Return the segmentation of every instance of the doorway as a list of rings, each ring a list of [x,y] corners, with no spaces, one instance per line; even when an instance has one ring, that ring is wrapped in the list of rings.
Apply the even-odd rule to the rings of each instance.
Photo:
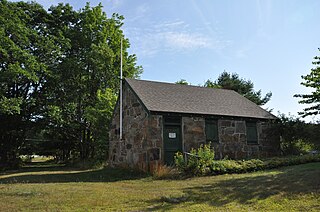
[[[164,134],[163,139],[164,137],[164,163],[167,165],[173,165],[174,161],[174,156],[176,152],[182,152],[182,147],[181,126],[181,119],[180,117],[176,118],[171,117],[169,118],[165,118],[164,127]]]

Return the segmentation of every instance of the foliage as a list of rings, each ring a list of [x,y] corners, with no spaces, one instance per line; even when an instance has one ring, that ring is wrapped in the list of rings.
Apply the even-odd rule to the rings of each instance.
[[[295,155],[304,154],[312,150],[319,149],[320,146],[319,135],[320,137],[319,124],[310,123],[306,123],[298,117],[291,116],[287,116],[284,114],[279,114],[278,117],[279,118],[273,127],[273,131],[277,132],[281,137],[280,145],[282,153],[285,155]]]
[[[9,166],[12,161],[17,161],[20,147],[24,140],[26,131],[33,126],[32,122],[35,118],[42,106],[41,94],[45,88],[46,80],[50,74],[50,67],[54,65],[53,61],[59,60],[61,53],[59,46],[59,39],[49,34],[47,20],[49,16],[43,8],[38,4],[34,2],[29,3],[19,2],[8,2],[4,0],[0,2],[0,23],[1,27],[0,32],[0,135],[0,165]]]
[[[213,161],[215,162],[211,164],[211,173],[215,175],[217,174],[234,173],[242,173],[255,171],[262,170],[264,165],[263,161],[259,160],[260,159],[242,160],[238,161],[225,159],[223,160]]]
[[[175,82],[177,84],[188,85],[191,84],[184,79],[180,79],[179,81]]]
[[[298,102],[301,104],[306,104],[311,105],[311,106],[304,109],[304,111],[299,113],[303,117],[309,116],[312,115],[319,115],[320,113],[320,56],[315,56],[314,58],[315,62],[311,62],[317,67],[311,69],[311,70],[310,74],[303,76],[301,76],[304,81],[301,84],[307,87],[312,88],[314,89],[311,94],[298,94],[294,95],[294,97],[298,97],[303,99]],[[320,47],[319,50],[320,52]]]
[[[102,10],[101,4],[95,7],[90,7],[89,3],[79,11],[74,11],[69,4],[60,4],[53,6],[47,11],[40,5],[34,2],[27,3],[21,2],[8,2],[4,0],[0,2],[0,63],[0,164],[5,165],[10,161],[14,161],[23,152],[44,154],[45,150],[60,160],[66,160],[76,158],[86,159],[91,158],[106,160],[107,152],[108,129],[119,86],[120,58],[120,44],[123,39],[123,77],[138,77],[142,70],[140,66],[136,66],[136,55],[129,55],[127,50],[130,46],[121,29],[124,18],[116,14],[109,18]]]
[[[194,149],[190,151],[190,157],[186,160],[181,153],[177,153],[175,157],[175,163],[176,167],[186,175],[196,176],[207,175],[213,175],[237,173],[243,173],[256,171],[275,168],[283,166],[295,165],[300,164],[312,162],[320,162],[320,154],[312,155],[310,154],[299,156],[280,157],[261,160],[262,159],[238,160],[229,160],[231,159],[215,160],[214,157],[214,151],[210,149],[210,145],[205,145],[195,150]]]
[[[250,80],[246,80],[242,78],[240,78],[238,74],[234,73],[231,74],[225,71],[221,73],[216,81],[212,81],[209,79],[205,82],[204,86],[206,87],[217,88],[221,88],[226,89],[233,90],[237,92],[245,97],[258,105],[263,105],[267,103],[271,98],[272,94],[273,93],[269,92],[263,97],[262,98],[261,90],[255,91],[254,88],[254,84]]]
[[[61,4],[56,7],[51,7],[50,9],[56,20],[72,20],[71,26],[69,22],[68,28],[56,26],[53,28],[62,32],[66,39],[71,40],[70,48],[65,51],[66,56],[57,67],[57,74],[50,88],[51,93],[54,97],[48,106],[45,115],[47,117],[49,128],[56,135],[60,135],[60,139],[68,142],[74,144],[74,148],[65,152],[71,152],[70,156],[84,159],[93,158],[101,160],[106,160],[108,134],[107,133],[119,86],[120,56],[120,44],[122,38],[124,51],[123,64],[123,73],[125,77],[136,77],[142,70],[135,65],[136,58],[135,55],[128,55],[127,50],[129,43],[122,33],[121,29],[123,17],[115,14],[109,20],[106,15],[102,10],[101,4],[96,7],[91,8],[88,3],[79,13],[74,12],[70,13],[64,11],[72,11],[70,6]],[[51,133],[49,139],[52,139],[53,134]]]
[[[315,150],[315,146],[314,144],[301,139],[298,139],[293,142],[289,142],[283,139],[280,145],[281,150],[284,155],[296,155],[305,154],[314,150]]]
[[[207,174],[210,170],[210,165],[213,163],[214,159],[214,151],[211,147],[210,143],[208,144],[202,145],[197,149],[191,149],[190,153],[186,156],[189,157],[185,160],[183,157],[182,153],[176,153],[175,158],[175,163],[177,167],[187,173],[189,173],[193,175],[203,175]]]
[[[237,161],[233,160],[222,160],[214,161],[214,162],[211,166],[211,174],[216,175],[216,174],[237,173],[243,173],[262,170],[271,169],[280,167],[285,166],[295,165],[313,162],[320,162],[320,155],[304,155],[302,156],[298,156],[280,157],[262,160],[258,159],[244,160]]]
[[[231,74],[225,71],[221,73],[216,81],[213,81],[209,79],[205,82],[203,86],[205,87],[214,88],[219,88],[233,90],[237,92],[258,105],[264,105],[270,100],[272,96],[272,92],[268,92],[263,98],[261,90],[255,91],[254,88],[254,84],[250,80],[246,80],[242,78],[240,78],[238,74],[234,73]],[[174,83],[178,84],[189,85],[191,84],[184,79],[180,79],[180,80]]]

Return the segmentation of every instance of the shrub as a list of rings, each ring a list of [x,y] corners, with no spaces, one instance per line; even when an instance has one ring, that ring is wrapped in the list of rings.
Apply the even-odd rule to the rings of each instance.
[[[185,159],[182,153],[177,153],[175,156],[175,163],[176,167],[185,173],[193,175],[204,175],[210,173],[210,168],[212,164],[214,161],[214,151],[211,147],[210,143],[205,145],[199,145],[201,146],[197,149],[192,149],[189,154],[187,154]]]
[[[305,154],[311,151],[312,150],[316,149],[316,148],[315,144],[309,142],[301,139],[297,139],[299,140],[294,140],[289,142],[285,141],[282,141],[280,146],[281,150],[284,155],[298,155]]]
[[[178,169],[183,172],[187,175],[199,176],[200,175],[212,175],[250,172],[262,170],[275,168],[283,166],[295,165],[300,164],[312,162],[320,162],[320,154],[312,155],[312,154],[297,156],[292,156],[271,158],[263,160],[258,159],[244,160],[232,160],[228,159],[218,160],[214,160],[214,151],[210,148],[210,144],[208,145],[201,146],[197,150],[193,149],[191,151],[188,159],[184,158],[182,153],[177,153],[175,157],[175,163]]]
[[[211,166],[211,173],[215,175],[217,174],[234,173],[242,173],[255,171],[262,170],[264,162],[258,159],[244,160],[240,161],[232,160],[223,159],[225,160],[218,160],[213,162]]]
[[[275,158],[267,159],[264,163],[264,169],[268,169],[275,168],[283,166],[295,165],[312,162],[320,162],[320,155],[312,155],[308,154],[310,155],[294,156],[279,158]]]
[[[242,166],[244,171],[247,172],[262,170],[264,166],[264,162],[262,160],[258,159],[250,159],[252,160],[248,160],[242,161]]]
[[[217,174],[234,173],[239,173],[241,169],[241,167],[237,162],[237,161],[227,159],[223,159],[225,160],[215,161],[211,164],[211,173],[215,175]]]

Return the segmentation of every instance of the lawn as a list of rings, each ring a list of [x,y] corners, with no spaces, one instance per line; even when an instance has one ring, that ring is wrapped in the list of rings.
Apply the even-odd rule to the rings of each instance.
[[[181,211],[211,211],[215,210],[224,211],[320,211],[320,163],[311,163],[307,164],[287,167],[271,170],[252,173],[190,178],[182,180],[154,180],[150,177],[135,172],[109,168],[94,170],[84,170],[52,165],[39,165],[26,167],[18,171],[13,171],[0,174],[0,211],[105,211],[113,211],[117,210],[128,211],[174,210]]]

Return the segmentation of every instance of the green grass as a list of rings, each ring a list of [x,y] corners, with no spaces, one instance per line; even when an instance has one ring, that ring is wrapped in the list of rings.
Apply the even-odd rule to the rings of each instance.
[[[62,166],[30,166],[15,172],[0,173],[0,211],[7,211],[116,211],[151,211],[155,210],[200,211],[308,211],[320,211],[320,163],[310,163],[301,165],[286,167],[267,171],[251,173],[192,178],[181,180],[155,180],[138,172],[119,169],[112,169],[108,168],[95,170],[88,170],[74,169]]]

